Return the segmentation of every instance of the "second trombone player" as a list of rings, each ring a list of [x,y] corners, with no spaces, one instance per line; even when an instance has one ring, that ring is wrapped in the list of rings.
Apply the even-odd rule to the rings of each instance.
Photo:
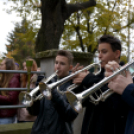
[[[109,97],[105,102],[101,102],[97,105],[93,104],[89,98],[88,98],[83,102],[83,106],[87,107],[86,108],[86,109],[83,121],[81,134],[124,134],[125,127],[126,123],[126,120],[128,112],[128,107],[126,103],[122,100],[121,96],[115,93]],[[99,82],[100,81],[104,78],[105,69],[105,65],[109,62],[107,61],[113,61],[113,60],[119,63],[120,63],[121,48],[121,44],[120,40],[115,37],[111,35],[105,35],[101,37],[98,42],[98,57],[100,61],[101,59],[101,73],[97,75],[97,76],[93,74],[88,72],[89,71],[79,73],[74,79],[73,82],[77,84],[80,84],[88,89],[90,87],[94,84]],[[106,84],[100,89],[102,92],[108,89],[107,84]],[[96,94],[99,95],[100,95],[101,92],[94,94],[93,96],[96,97]]]

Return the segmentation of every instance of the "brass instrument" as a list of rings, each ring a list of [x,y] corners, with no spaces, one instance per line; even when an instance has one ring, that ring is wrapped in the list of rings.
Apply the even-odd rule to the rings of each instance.
[[[27,107],[33,106],[32,105],[34,101],[42,99],[43,96],[44,98],[44,94],[40,93],[38,96],[36,95],[39,90],[40,92],[40,87],[38,86],[35,88],[30,92],[21,92],[19,95],[19,101]],[[51,76],[44,80],[44,83],[48,83],[51,79],[57,75],[58,70],[51,75]],[[50,95],[48,94],[52,92],[47,92],[47,91],[46,89],[45,95],[48,96],[52,96]]]
[[[93,73],[94,75],[98,75],[101,71],[101,64],[100,66],[101,61],[97,62],[99,63],[95,63],[91,64],[90,68],[89,68],[90,70],[93,66],[94,68],[94,72]],[[71,91],[78,87],[80,85],[76,84],[74,84],[70,85],[67,89],[67,91]]]
[[[91,95],[97,91],[110,80],[114,77],[119,74],[124,74],[124,71],[128,70],[132,76],[134,73],[134,61],[131,62],[122,67],[118,70],[114,71],[112,75],[108,77],[103,78],[102,80],[88,89],[80,93],[76,94],[74,92],[70,91],[66,91],[66,93],[65,94],[70,104],[78,113],[81,112],[82,108],[82,102],[88,97],[90,97],[91,101],[94,101],[94,103],[98,103],[100,101],[105,101],[108,97],[114,93],[113,91],[109,89],[104,92],[99,96],[98,96],[96,100],[95,99],[95,98]]]
[[[94,64],[91,64],[87,66],[82,69],[77,71],[70,75],[63,78],[56,82],[49,84],[48,84],[44,82],[40,82],[39,87],[40,85],[40,90],[42,93],[42,95],[43,93],[45,97],[46,95],[45,94],[47,89],[47,92],[50,92],[48,93],[50,96],[48,96],[46,97],[50,99],[51,98],[51,94],[51,90],[58,86],[59,86],[66,82],[70,80],[75,76],[81,72],[87,70],[88,70],[93,67],[95,68],[96,66],[97,70],[99,67],[99,71],[95,72],[98,73],[100,73],[101,69],[101,64],[97,63],[92,63]]]

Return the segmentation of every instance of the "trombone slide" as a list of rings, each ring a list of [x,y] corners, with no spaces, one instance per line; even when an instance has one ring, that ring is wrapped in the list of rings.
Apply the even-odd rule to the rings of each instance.
[[[84,99],[86,99],[86,98],[94,93],[109,81],[114,77],[119,74],[124,74],[122,73],[126,70],[128,70],[132,76],[134,73],[134,61],[132,62],[131,62],[120,68],[120,70],[116,70],[112,75],[108,77],[104,77],[101,81],[97,83],[88,89],[80,93],[76,94],[71,91],[66,91],[66,93],[65,94],[70,104],[78,113],[81,112],[82,108],[82,104],[81,104]],[[109,89],[110,90],[105,90],[107,91],[103,92],[101,98],[96,101],[105,101],[109,96],[113,94],[113,91]]]

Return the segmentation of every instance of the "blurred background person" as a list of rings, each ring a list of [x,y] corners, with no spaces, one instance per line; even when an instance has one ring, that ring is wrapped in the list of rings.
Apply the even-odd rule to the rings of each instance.
[[[15,63],[15,70],[19,70],[19,64],[17,63]]]
[[[1,73],[0,84],[0,88],[19,88],[20,86],[20,76],[19,74],[7,73]],[[0,105],[13,105],[18,104],[18,99],[19,91],[0,91]],[[14,123],[16,114],[17,114],[17,109],[0,109],[0,124],[5,124]],[[15,65],[14,60],[9,58],[5,58],[1,63],[0,66],[0,70],[15,70]]]
[[[31,122],[35,121],[36,117],[37,116],[34,116],[30,115],[26,109],[27,108],[19,108],[18,111],[18,115],[17,119],[18,117],[18,122]],[[37,64],[35,60],[30,57],[26,58],[26,59],[23,63],[23,70],[26,71],[27,71],[26,61],[28,60],[29,61],[33,61],[32,68],[31,66],[31,71],[37,71]],[[21,74],[21,86],[22,88],[26,88],[28,85],[28,75],[26,74]],[[34,88],[36,87],[37,77],[39,77],[35,74],[31,74],[30,81],[30,88]]]

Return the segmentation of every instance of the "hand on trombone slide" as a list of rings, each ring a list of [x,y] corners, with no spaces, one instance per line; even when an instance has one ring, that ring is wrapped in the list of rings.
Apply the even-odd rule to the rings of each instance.
[[[73,78],[73,82],[74,84],[78,84],[82,83],[83,79],[89,74],[89,71],[85,70],[86,71],[81,72],[78,74]]]
[[[76,84],[80,84],[87,75],[89,72],[90,71],[85,70],[79,73],[75,76],[73,78],[73,83]],[[72,73],[73,73],[79,70],[83,69],[83,65],[80,66],[80,64],[78,62],[74,68],[73,66]]]
[[[128,85],[132,83],[133,83],[132,77],[129,71],[125,71],[125,76],[120,74],[116,76],[112,79],[109,81],[108,87],[114,91],[115,92],[121,95],[127,86]],[[108,63],[105,67],[105,76],[107,77],[113,74],[113,72],[117,70],[120,67],[118,63],[114,61],[110,61],[112,62],[108,62]]]

